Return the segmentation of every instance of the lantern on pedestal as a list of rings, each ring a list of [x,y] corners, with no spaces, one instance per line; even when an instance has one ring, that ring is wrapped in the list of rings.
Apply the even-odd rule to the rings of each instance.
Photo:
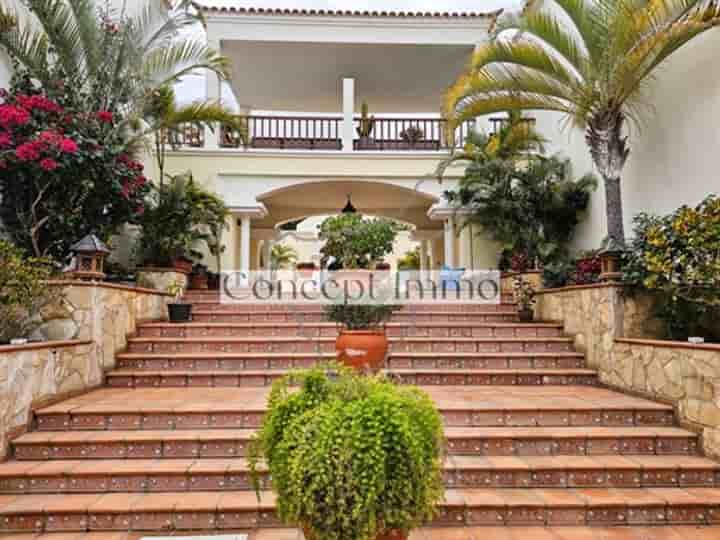
[[[618,281],[622,278],[622,273],[620,270],[620,258],[625,248],[611,236],[604,243],[603,247],[598,254],[600,258],[601,266],[601,272],[599,276],[600,280],[605,282]]]
[[[78,279],[89,280],[101,280],[105,278],[104,267],[104,259],[110,252],[106,245],[93,234],[89,234],[69,248],[71,252],[75,257],[75,263],[74,268],[70,272],[71,276]]]

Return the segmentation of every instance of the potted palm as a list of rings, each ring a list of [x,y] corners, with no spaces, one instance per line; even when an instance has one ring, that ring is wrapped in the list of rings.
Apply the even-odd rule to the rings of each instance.
[[[369,108],[367,102],[363,102],[361,106],[361,115],[358,126],[356,129],[359,137],[358,145],[360,150],[367,149],[373,149],[374,145],[374,139],[371,138],[375,125],[375,117],[369,114]]]
[[[532,322],[534,316],[533,307],[536,301],[535,297],[536,293],[535,289],[531,283],[523,278],[522,275],[518,275],[514,278],[513,291],[513,296],[518,310],[518,314],[520,322]]]
[[[192,304],[180,302],[184,292],[184,288],[178,280],[174,281],[168,286],[167,291],[173,297],[174,301],[168,303],[167,305],[169,321],[176,323],[190,322],[192,311]]]
[[[363,377],[344,367],[331,364],[292,374],[274,383],[268,401],[268,409],[261,426],[249,445],[248,455],[251,474],[259,497],[259,467],[267,467],[277,499],[277,513],[284,522],[302,529],[307,540],[405,540],[411,530],[431,520],[443,495],[441,468],[443,441],[442,420],[432,400],[417,388],[397,385],[382,377]]]

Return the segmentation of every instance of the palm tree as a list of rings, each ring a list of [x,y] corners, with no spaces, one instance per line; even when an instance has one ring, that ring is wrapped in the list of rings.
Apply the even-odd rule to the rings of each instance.
[[[520,16],[510,16],[499,24],[493,39],[475,52],[468,70],[449,90],[446,96],[445,111],[451,127],[476,116],[507,110],[546,110],[564,113],[570,121],[584,130],[592,159],[605,184],[608,239],[622,245],[625,239],[621,195],[621,176],[629,151],[624,126],[627,119],[639,123],[644,88],[660,65],[677,50],[695,37],[720,24],[720,8],[717,0],[551,0],[546,6],[530,7]]]
[[[285,269],[289,267],[297,261],[298,256],[297,252],[293,247],[280,244],[275,244],[272,248],[270,257],[271,259],[271,268],[276,269]]]
[[[464,147],[454,151],[450,157],[439,164],[436,170],[437,177],[442,178],[448,167],[457,162],[479,163],[495,159],[505,160],[516,162],[527,159],[529,155],[538,152],[543,152],[545,139],[535,130],[534,123],[531,119],[524,117],[520,111],[509,110],[507,119],[504,119],[496,133],[488,134],[472,130],[468,135]]]
[[[144,5],[130,14],[124,7],[118,10],[108,8],[98,17],[95,0],[9,0],[0,7],[0,43],[14,60],[46,89],[63,85],[77,92],[76,98],[85,101],[88,110],[122,110],[124,118],[131,122],[140,118],[146,101],[151,98],[153,90],[173,84],[186,75],[199,69],[209,69],[225,79],[229,75],[228,60],[208,46],[201,37],[188,37],[186,30],[203,22],[201,14],[193,8],[191,0],[164,1],[146,0]]]
[[[155,155],[159,173],[159,183],[163,184],[165,176],[165,159],[168,146],[177,148],[182,142],[184,131],[189,128],[194,130],[199,134],[206,125],[212,129],[216,124],[221,124],[239,134],[241,141],[245,142],[247,135],[247,125],[242,118],[219,102],[214,100],[196,101],[190,104],[181,106],[177,104],[174,89],[169,86],[164,86],[152,92],[152,98],[147,102],[143,117],[143,124],[147,127],[137,135],[141,138],[154,132]]]

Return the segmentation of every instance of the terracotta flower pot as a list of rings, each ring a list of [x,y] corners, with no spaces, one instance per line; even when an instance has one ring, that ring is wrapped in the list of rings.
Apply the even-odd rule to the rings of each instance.
[[[208,283],[208,274],[191,274],[190,289],[196,289],[205,290],[209,288]]]
[[[345,365],[359,370],[368,369],[376,371],[383,365],[388,349],[388,339],[383,330],[347,330],[343,329],[336,339],[336,353],[338,360]]]
[[[185,259],[180,258],[172,260],[173,268],[183,273],[190,274],[192,271],[193,266],[193,262]]]

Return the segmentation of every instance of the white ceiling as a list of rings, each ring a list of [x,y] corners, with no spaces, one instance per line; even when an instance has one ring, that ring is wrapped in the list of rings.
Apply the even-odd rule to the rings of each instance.
[[[254,109],[341,114],[341,82],[344,77],[356,78],[356,107],[358,111],[362,101],[367,101],[372,113],[426,113],[439,111],[443,92],[455,79],[467,62],[474,47],[455,45],[362,44],[253,41],[221,41],[222,52],[232,60],[232,87],[239,104]]]

